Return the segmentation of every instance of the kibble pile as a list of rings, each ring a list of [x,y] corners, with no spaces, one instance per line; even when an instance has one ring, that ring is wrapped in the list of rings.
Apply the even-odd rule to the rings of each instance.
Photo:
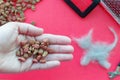
[[[44,39],[44,40],[40,42],[40,41],[31,40],[29,41],[23,41],[20,43],[20,47],[18,51],[16,52],[16,56],[17,56],[19,61],[24,62],[28,59],[28,58],[33,57],[33,63],[39,63],[37,62],[44,63],[46,62],[45,58],[48,54],[50,49],[48,48],[49,44],[49,43],[48,39]]]
[[[0,26],[8,22],[14,21],[23,22],[24,22],[25,18],[24,12],[26,9],[30,9],[35,10],[35,5],[39,2],[41,1],[39,0],[0,0]]]

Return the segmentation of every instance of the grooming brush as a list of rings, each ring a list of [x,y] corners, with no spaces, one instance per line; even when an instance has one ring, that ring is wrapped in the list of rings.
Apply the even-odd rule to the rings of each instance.
[[[101,0],[101,2],[102,6],[106,9],[104,10],[108,10],[107,11],[118,23],[120,26],[120,0]]]
[[[99,4],[100,0],[64,0],[77,14],[83,18],[87,16],[95,7]]]
[[[108,73],[109,75],[110,80],[112,79],[113,80],[113,78],[117,77],[115,76],[120,76],[120,62],[117,66],[116,70],[114,72],[110,72]]]

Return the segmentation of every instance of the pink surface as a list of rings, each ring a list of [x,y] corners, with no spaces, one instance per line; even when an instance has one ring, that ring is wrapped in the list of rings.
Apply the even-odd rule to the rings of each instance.
[[[95,8],[87,17],[83,19],[76,14],[63,0],[42,0],[36,7],[36,11],[32,12],[31,10],[26,11],[27,22],[35,21],[38,27],[42,26],[45,30],[45,33],[50,33],[57,34],[66,35],[70,37],[74,36],[75,37],[79,37],[85,34],[92,28],[94,29],[93,36],[93,37],[95,41],[98,40],[105,41],[109,43],[111,43],[114,39],[112,33],[109,31],[108,26],[112,26],[116,31],[117,32],[119,37],[120,37],[120,27],[113,19],[100,5]],[[75,50],[73,54],[74,55],[74,59],[72,61],[64,62],[61,63],[61,66],[57,67],[53,69],[45,70],[39,70],[22,73],[16,74],[0,74],[0,80],[109,80],[107,72],[109,71],[113,71],[116,67],[116,66],[120,61],[120,49],[119,51],[120,44],[120,40],[118,43],[116,47],[111,53],[109,60],[110,61],[112,65],[110,69],[108,70],[105,69],[100,66],[99,64],[95,63],[91,63],[87,66],[85,67],[81,66],[79,61],[81,57],[83,54],[83,50],[80,48],[79,48],[77,44],[73,41],[72,44],[74,46]],[[117,77],[117,78],[113,80],[120,80],[120,77]],[[12,65],[15,63],[11,64]]]

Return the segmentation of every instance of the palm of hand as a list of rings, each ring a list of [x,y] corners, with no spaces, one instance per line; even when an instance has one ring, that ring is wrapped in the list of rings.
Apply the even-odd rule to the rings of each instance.
[[[73,51],[73,47],[67,44],[71,43],[70,42],[70,39],[68,37],[62,36],[58,36],[47,34],[45,34],[41,35],[42,31],[42,29],[40,29],[36,28],[29,24],[21,23],[15,23],[11,22],[11,23],[6,24],[1,27],[0,30],[0,65],[1,63],[0,67],[0,71],[3,72],[21,72],[30,70],[39,69],[45,69],[54,67],[60,65],[59,59],[60,60],[68,60],[72,59],[72,55],[67,53],[72,53]],[[27,61],[23,63],[19,61],[18,60],[18,59],[15,54],[16,54],[16,52],[19,48],[20,41],[27,39],[32,39],[41,40],[45,38],[47,38],[49,39],[51,44],[50,47],[52,50],[53,48],[53,54],[49,54],[46,58],[47,62],[44,64],[39,63],[33,64],[32,62],[32,58],[27,59]],[[56,38],[54,41],[53,38]],[[59,44],[63,44],[64,45],[59,45]],[[65,48],[67,49],[64,49]],[[68,54],[65,54],[66,53]]]

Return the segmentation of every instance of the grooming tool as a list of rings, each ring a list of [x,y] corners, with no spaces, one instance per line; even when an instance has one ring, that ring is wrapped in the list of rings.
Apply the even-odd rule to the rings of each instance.
[[[95,7],[99,4],[100,0],[64,0],[77,14],[83,18],[87,16]]]
[[[114,72],[110,72],[108,73],[109,75],[110,80],[114,80],[112,79],[114,78],[119,75],[120,75],[120,63],[119,63],[115,71]]]
[[[119,25],[120,23],[120,0],[101,0],[101,2],[102,6],[106,9],[104,10],[108,10],[107,11],[118,23]]]

